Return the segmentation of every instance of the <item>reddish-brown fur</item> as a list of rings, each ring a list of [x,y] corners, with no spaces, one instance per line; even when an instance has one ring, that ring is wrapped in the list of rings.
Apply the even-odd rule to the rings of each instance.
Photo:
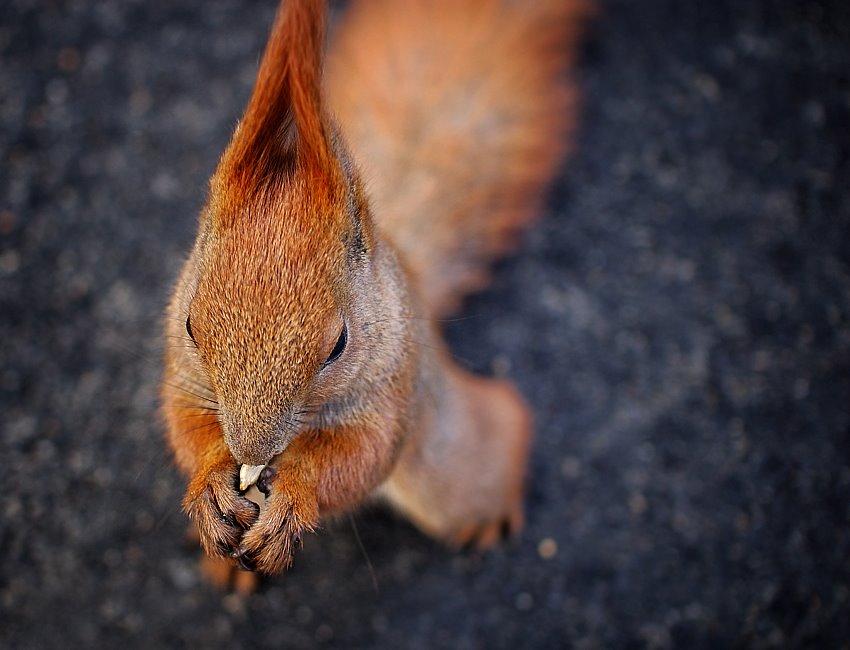
[[[505,0],[362,0],[356,3],[337,31],[330,52],[326,75],[329,100],[369,181],[371,203],[377,226],[392,240],[407,263],[429,309],[438,317],[454,309],[463,295],[485,283],[489,261],[509,248],[518,229],[536,213],[548,181],[568,148],[577,110],[575,87],[565,82],[585,3],[581,0],[535,0],[526,2]]]
[[[285,570],[304,537],[324,516],[350,509],[371,496],[386,499],[428,534],[450,542],[488,545],[522,525],[522,490],[531,432],[531,414],[511,384],[471,376],[452,363],[433,320],[484,279],[488,262],[508,246],[513,232],[530,217],[564,150],[573,115],[573,94],[564,76],[571,57],[578,9],[573,2],[514,3],[507,0],[360,0],[353,3],[332,44],[327,83],[331,112],[323,101],[321,66],[325,8],[318,0],[287,0],[279,10],[250,103],[214,175],[195,246],[177,284],[167,314],[168,349],[162,393],[169,440],[179,466],[190,476],[183,506],[197,526],[202,546],[210,553],[265,572]],[[262,512],[237,490],[238,466],[269,464],[262,481],[268,497]],[[348,344],[334,361],[327,360],[346,328]]]

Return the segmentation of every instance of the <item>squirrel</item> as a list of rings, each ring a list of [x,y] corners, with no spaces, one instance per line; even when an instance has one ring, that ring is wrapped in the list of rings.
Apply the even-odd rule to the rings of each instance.
[[[523,527],[523,496],[533,427],[530,408],[509,381],[477,377],[456,365],[440,335],[439,322],[487,280],[489,265],[512,246],[518,232],[540,208],[541,196],[567,152],[576,121],[577,92],[569,74],[586,5],[578,0],[543,0],[532,3],[497,0],[353,0],[338,21],[325,55],[326,4],[320,0],[284,0],[278,9],[248,106],[213,174],[195,242],[174,289],[166,314],[166,350],[161,395],[168,440],[177,465],[189,478],[183,504],[207,553],[262,574],[284,571],[318,522],[373,499],[384,501],[428,535],[450,544],[487,547]],[[239,467],[264,466],[257,481],[265,508],[245,498]]]

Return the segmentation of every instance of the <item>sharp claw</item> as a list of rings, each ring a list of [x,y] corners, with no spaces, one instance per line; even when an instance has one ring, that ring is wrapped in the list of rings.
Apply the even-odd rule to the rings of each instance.
[[[236,560],[241,568],[247,571],[256,571],[256,566],[255,562],[249,555],[247,549],[241,547],[231,553],[231,557]]]

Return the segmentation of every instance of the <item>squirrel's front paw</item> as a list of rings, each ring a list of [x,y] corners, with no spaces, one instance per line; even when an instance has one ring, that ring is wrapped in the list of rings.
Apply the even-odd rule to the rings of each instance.
[[[238,487],[238,470],[235,462],[221,464],[198,474],[189,484],[183,504],[184,509],[197,526],[202,546],[208,554],[221,557],[230,557],[238,547],[245,531],[257,520],[259,513],[259,506],[239,494]]]
[[[243,568],[268,573],[278,573],[290,567],[295,553],[302,547],[304,534],[313,531],[318,521],[318,505],[314,485],[301,476],[299,480],[293,477],[297,472],[280,473],[268,465],[261,474],[256,486],[266,495],[266,507],[251,528],[245,532],[238,550],[232,555]]]

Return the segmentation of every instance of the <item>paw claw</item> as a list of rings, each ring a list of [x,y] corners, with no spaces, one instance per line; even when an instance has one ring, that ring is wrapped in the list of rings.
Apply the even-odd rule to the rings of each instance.
[[[211,556],[227,557],[238,547],[245,531],[258,519],[259,507],[239,494],[232,486],[232,477],[235,471],[235,467],[219,467],[196,479],[190,486],[184,505],[187,512],[198,528],[201,544]]]
[[[239,469],[229,462],[214,467],[196,476],[190,484],[184,504],[185,509],[197,526],[201,543],[209,555],[227,559],[234,565],[247,571],[274,573],[282,571],[291,566],[294,556],[303,546],[304,531],[312,531],[319,517],[314,485],[303,481],[290,483],[291,472],[278,472],[272,467],[265,467],[258,476],[256,486],[266,497],[264,509],[244,496],[237,488],[236,479]]]
[[[215,540],[216,548],[218,552],[217,555],[223,557],[229,555],[232,551],[232,545],[229,541],[223,540]]]
[[[248,571],[256,571],[256,560],[249,554],[248,550],[243,547],[241,547],[230,554],[231,558],[235,559],[242,569]]]

